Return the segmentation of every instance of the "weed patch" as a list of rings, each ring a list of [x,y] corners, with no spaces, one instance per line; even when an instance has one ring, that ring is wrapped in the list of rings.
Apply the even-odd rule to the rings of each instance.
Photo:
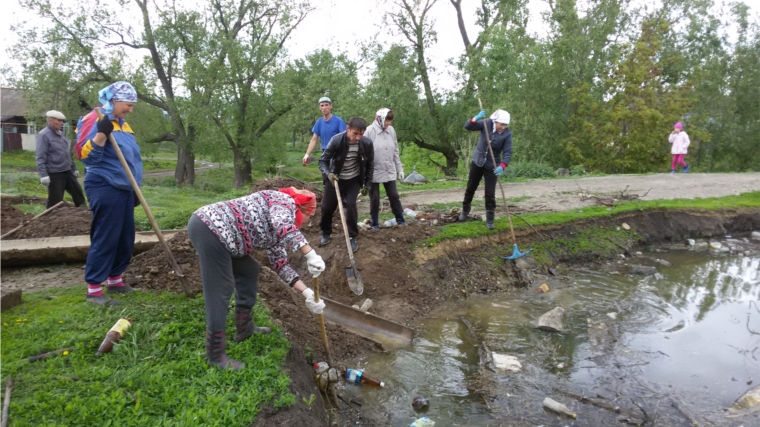
[[[2,381],[14,376],[14,389],[10,412],[15,426],[62,425],[95,426],[130,426],[249,425],[263,405],[278,407],[295,404],[295,398],[288,390],[290,380],[282,369],[290,344],[277,326],[272,324],[265,308],[258,304],[254,309],[255,323],[273,328],[274,334],[256,336],[242,343],[227,343],[230,356],[246,363],[246,368],[238,373],[207,366],[204,360],[204,338],[205,330],[203,298],[189,299],[178,294],[166,293],[158,295],[146,292],[136,292],[120,298],[121,305],[107,309],[86,303],[82,289],[58,289],[45,292],[58,298],[50,300],[37,293],[24,295],[24,304],[3,312]],[[115,321],[122,316],[134,318],[134,325],[112,352],[97,359],[94,355],[105,334]],[[37,362],[23,362],[23,358],[66,347],[72,350]],[[235,330],[230,316],[227,331]]]

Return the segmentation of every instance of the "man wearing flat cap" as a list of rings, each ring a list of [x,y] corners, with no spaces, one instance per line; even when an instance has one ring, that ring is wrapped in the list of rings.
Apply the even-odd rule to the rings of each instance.
[[[38,133],[36,141],[36,158],[37,168],[40,175],[40,182],[48,187],[48,198],[46,207],[50,208],[63,200],[64,191],[68,192],[72,197],[74,204],[78,207],[85,204],[84,192],[77,179],[79,174],[71,154],[71,142],[64,136],[63,129],[66,118],[60,111],[51,110],[46,113],[47,125],[43,130]]]

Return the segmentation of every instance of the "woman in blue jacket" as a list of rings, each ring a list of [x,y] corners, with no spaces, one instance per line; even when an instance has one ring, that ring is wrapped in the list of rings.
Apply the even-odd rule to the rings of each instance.
[[[100,110],[105,115],[99,120],[95,110],[84,116],[78,122],[76,152],[78,157],[86,166],[84,185],[92,214],[90,235],[91,243],[86,262],[85,277],[88,287],[86,301],[100,305],[116,305],[116,301],[103,294],[102,283],[106,281],[106,292],[110,294],[132,292],[132,288],[122,282],[122,274],[130,263],[135,237],[134,209],[136,201],[134,191],[109,139],[111,134],[119,146],[137,183],[141,183],[143,169],[139,146],[129,125],[124,119],[132,111],[138,97],[133,86],[121,80],[99,91]]]

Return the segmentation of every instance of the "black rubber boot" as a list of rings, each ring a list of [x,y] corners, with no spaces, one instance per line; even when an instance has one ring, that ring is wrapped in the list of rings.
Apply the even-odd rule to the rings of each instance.
[[[465,206],[464,203],[458,219],[460,223],[466,221],[470,212],[471,208],[470,206]]]
[[[492,211],[488,212],[486,212],[486,227],[491,230],[495,229],[494,228],[494,221],[495,213]]]
[[[129,293],[134,291],[136,290],[128,285],[124,284],[123,286],[106,286],[106,293],[112,294]]]
[[[237,371],[244,368],[245,364],[242,362],[231,359],[226,355],[225,343],[226,339],[225,338],[226,334],[225,331],[213,332],[206,330],[206,351],[207,363],[212,366],[216,366],[222,369],[231,369]]]
[[[86,295],[86,300],[87,302],[103,306],[109,306],[118,305],[119,303],[105,295],[95,296]]]
[[[329,234],[325,234],[323,233],[320,241],[319,246],[323,246],[328,245],[331,239]]]
[[[254,333],[269,334],[272,330],[267,327],[258,327],[253,324],[252,317],[252,309],[244,309],[242,310],[236,311],[235,322],[236,320],[236,333],[234,339],[237,342],[241,342],[253,335]]]

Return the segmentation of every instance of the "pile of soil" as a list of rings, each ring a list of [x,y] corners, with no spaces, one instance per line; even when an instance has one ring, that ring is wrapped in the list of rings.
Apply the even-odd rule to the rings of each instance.
[[[444,299],[439,297],[439,276],[415,267],[410,245],[437,233],[427,222],[416,222],[407,227],[397,227],[375,231],[362,231],[358,239],[359,251],[354,255],[364,283],[364,293],[360,296],[353,294],[347,283],[345,268],[350,266],[344,235],[337,212],[333,220],[332,241],[324,247],[316,247],[322,234],[319,228],[320,212],[303,224],[301,231],[326,262],[326,271],[319,277],[320,293],[326,297],[348,305],[361,305],[367,297],[373,300],[372,313],[402,324],[409,324],[420,316],[432,311]],[[282,326],[287,337],[302,349],[311,349],[315,361],[323,360],[320,330],[314,316],[305,308],[302,297],[294,292],[270,269],[270,263],[265,251],[256,251],[253,256],[263,265],[259,281],[259,291],[276,322]],[[132,287],[183,292],[179,280],[172,272],[161,247],[157,246],[135,257],[124,276],[126,282]],[[359,337],[339,326],[328,324],[327,329],[334,360],[345,360],[378,350],[375,343]],[[203,292],[198,258],[185,232],[180,232],[167,242],[184,274],[189,278],[196,292]],[[289,254],[289,263],[299,273],[308,286],[312,286],[305,258],[300,252]],[[269,186],[279,188],[284,180],[266,180]]]
[[[15,233],[11,237],[14,239],[22,239],[71,236],[84,235],[89,235],[92,216],[92,212],[83,207],[78,208],[62,206],[56,209],[40,219],[31,222]]]
[[[24,213],[13,205],[10,200],[4,198],[0,200],[0,216],[2,219],[0,223],[1,234],[5,234],[27,220],[32,218],[32,216]]]

